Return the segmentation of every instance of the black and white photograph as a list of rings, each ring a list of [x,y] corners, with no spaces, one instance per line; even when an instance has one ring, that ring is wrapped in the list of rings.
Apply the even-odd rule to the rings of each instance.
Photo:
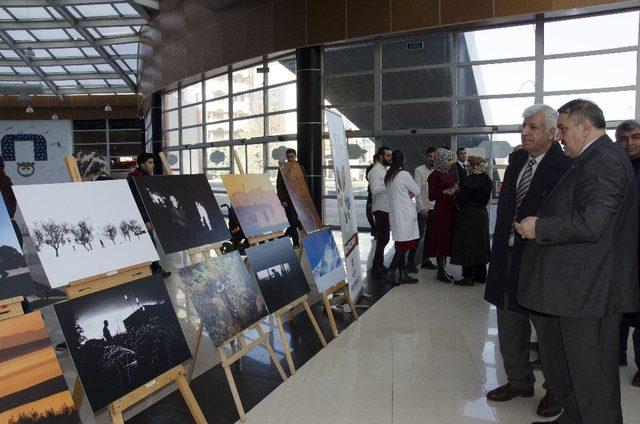
[[[55,305],[55,310],[66,342],[92,410],[96,412],[167,371],[191,358],[190,350],[186,342],[162,278],[158,274]]]
[[[136,205],[126,180],[20,186],[13,187],[19,206],[51,288],[63,286],[77,280],[117,270],[125,267],[158,260],[158,255]]]
[[[289,238],[279,238],[264,244],[257,245],[246,250],[246,253],[269,311],[274,312],[278,310],[311,291]]]
[[[219,242],[230,239],[230,234],[207,179],[204,174],[188,175],[146,176],[135,177],[134,181],[163,250],[166,253],[172,253]]]
[[[17,296],[25,296],[33,294],[36,291],[20,245],[3,199],[0,195],[0,299],[5,299]]]

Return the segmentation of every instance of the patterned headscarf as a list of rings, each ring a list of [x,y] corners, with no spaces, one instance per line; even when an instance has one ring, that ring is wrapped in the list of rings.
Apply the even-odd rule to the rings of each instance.
[[[81,176],[83,181],[94,181],[101,176],[108,175],[108,168],[104,159],[99,156],[94,152],[79,152],[76,159]]]
[[[443,148],[438,148],[435,153],[435,169],[440,172],[448,172],[450,168],[451,164],[453,160],[453,154],[450,150]]]
[[[483,157],[479,156],[469,156],[468,161],[470,167],[469,172],[472,174],[482,174],[487,172],[488,168],[488,163]]]

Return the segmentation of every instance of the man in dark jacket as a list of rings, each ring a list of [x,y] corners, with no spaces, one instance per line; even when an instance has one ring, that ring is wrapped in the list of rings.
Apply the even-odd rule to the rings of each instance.
[[[640,194],[640,121],[636,120],[625,120],[616,129],[615,135],[617,144],[626,152],[632,164],[636,178],[638,188]],[[635,327],[632,338],[634,355],[637,371],[632,380],[632,385],[636,387],[640,387],[640,313],[634,314],[627,314],[623,319],[620,329],[620,366],[627,366],[627,350],[630,327]]]
[[[522,251],[528,242],[515,234],[514,224],[527,216],[537,213],[548,195],[569,166],[570,162],[555,139],[557,119],[557,112],[549,106],[537,104],[527,108],[523,114],[524,120],[521,133],[523,148],[514,154],[506,171],[499,198],[491,259],[486,283],[485,300],[497,306],[497,318],[500,347],[508,383],[487,393],[488,399],[499,402],[508,401],[518,396],[533,397],[535,379],[530,362],[530,348],[531,326],[529,313],[518,305],[516,301],[518,272],[520,267]],[[554,396],[553,378],[545,372],[547,393],[538,406],[538,414],[545,417],[557,415],[561,410]],[[540,359],[545,367],[545,351],[540,351]]]
[[[154,168],[154,157],[152,153],[142,152],[137,156],[137,166],[133,171],[128,174],[127,179],[129,186],[147,230],[155,247],[155,240],[151,233],[153,227],[134,182],[133,177],[146,176],[152,176]],[[152,263],[152,270],[155,272],[160,272],[164,278],[168,278],[173,273],[163,270],[158,260]]]
[[[277,195],[285,211],[290,227],[287,229],[285,234],[289,236],[292,240],[293,246],[297,248],[299,245],[299,237],[298,230],[301,226],[300,221],[290,196],[280,169],[278,169],[276,185],[276,189]],[[291,148],[286,150],[286,162],[296,162],[297,156],[297,151]],[[304,168],[301,164],[300,166],[303,176],[306,176],[306,172]]]
[[[536,327],[540,349],[549,349],[553,354],[552,360],[542,362],[546,371],[552,367],[560,395],[560,402],[564,410],[556,423],[605,424],[619,424],[623,423],[618,363],[619,329],[622,314],[637,312],[640,306],[640,288],[638,284],[638,195],[633,168],[625,153],[614,144],[605,132],[606,121],[601,109],[589,100],[576,99],[559,108],[558,135],[568,156],[574,158],[572,165],[548,195],[540,211],[516,224],[516,231],[528,241],[523,253],[519,277],[517,299],[520,305],[545,316],[550,325]]]

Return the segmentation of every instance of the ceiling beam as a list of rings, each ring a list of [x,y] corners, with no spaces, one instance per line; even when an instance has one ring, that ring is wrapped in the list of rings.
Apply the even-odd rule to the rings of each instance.
[[[130,6],[142,17],[146,20],[148,21],[150,20],[150,16],[149,14],[143,6],[138,3],[134,0],[126,0],[126,3]]]
[[[35,73],[47,86],[55,95],[62,99],[62,95],[57,88],[51,81],[47,81],[44,74],[40,68],[31,64],[29,58],[25,56],[23,52],[19,49],[14,46],[11,38],[5,32],[0,30],[0,39],[23,61],[23,66],[26,66],[32,69]]]
[[[119,74],[120,78],[124,80],[128,87],[135,93],[138,91],[137,86],[133,81],[124,71],[110,55],[106,52],[105,48],[97,44],[96,40],[88,30],[78,25],[79,21],[75,19],[65,7],[57,6],[53,6],[57,13],[61,15],[67,22],[87,40],[92,44],[92,46],[105,61]],[[50,2],[54,0],[46,0]]]
[[[77,27],[83,28],[87,28],[111,26],[141,26],[145,25],[149,22],[143,18],[139,17],[125,18],[115,17],[111,18],[85,19],[77,21],[75,25],[65,20],[32,20],[10,21],[0,22],[0,30],[21,30],[44,29],[73,28],[77,29]],[[60,7],[60,9],[67,10],[64,8]],[[73,15],[68,14],[74,19]]]
[[[97,79],[119,79],[121,78],[119,74],[114,72],[110,73],[77,73],[61,74],[63,73],[55,74],[44,74],[44,79],[38,75],[28,74],[4,74],[0,73],[0,80],[5,81],[19,82],[22,81],[49,81],[72,80]],[[135,75],[134,71],[127,74]]]
[[[34,49],[66,48],[93,47],[93,44],[89,41],[82,39],[80,40],[53,40],[31,41],[15,41],[13,44],[18,48],[25,49],[30,47]],[[100,46],[114,45],[117,44],[138,43],[140,39],[138,35],[132,35],[130,36],[126,36],[108,37],[96,39],[96,44]],[[0,43],[0,49],[7,48],[7,47]]]
[[[38,59],[30,60],[31,65],[40,67],[43,66],[58,66],[77,65],[108,64],[102,57],[90,57],[88,58],[78,58]],[[25,66],[24,61],[17,59],[0,59],[0,66]],[[120,55],[115,59],[132,59],[136,60],[141,58],[136,54],[131,54],[129,55]]]
[[[97,87],[93,88],[72,88],[62,89],[58,90],[64,95],[75,94],[90,94],[113,93],[132,94],[128,87]]]

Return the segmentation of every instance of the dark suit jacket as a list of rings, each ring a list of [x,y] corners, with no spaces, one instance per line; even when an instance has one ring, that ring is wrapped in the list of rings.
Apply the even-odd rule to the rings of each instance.
[[[485,300],[500,308],[504,308],[505,293],[509,294],[509,309],[521,312],[525,311],[516,305],[517,282],[522,252],[528,241],[523,239],[516,234],[513,249],[508,246],[512,223],[515,214],[516,192],[517,179],[523,167],[527,165],[530,155],[524,150],[520,150],[515,156],[511,164],[506,169],[498,203],[496,224],[494,231],[492,251],[485,291]],[[569,160],[558,143],[553,143],[539,164],[537,168],[528,191],[520,207],[516,218],[517,222],[528,216],[537,215],[547,196],[571,164]],[[511,250],[512,258],[510,272],[508,268],[507,254]]]
[[[464,167],[460,165],[457,159],[452,168],[456,179],[456,184],[457,182],[459,186],[462,186],[462,183],[464,179],[468,174]]]
[[[521,305],[531,310],[550,315],[581,318],[606,316],[611,314],[637,311],[639,307],[638,264],[638,197],[635,175],[627,155],[604,134],[585,150],[573,163],[551,193],[537,216],[535,243],[528,242],[523,253],[518,289],[518,300]]]

